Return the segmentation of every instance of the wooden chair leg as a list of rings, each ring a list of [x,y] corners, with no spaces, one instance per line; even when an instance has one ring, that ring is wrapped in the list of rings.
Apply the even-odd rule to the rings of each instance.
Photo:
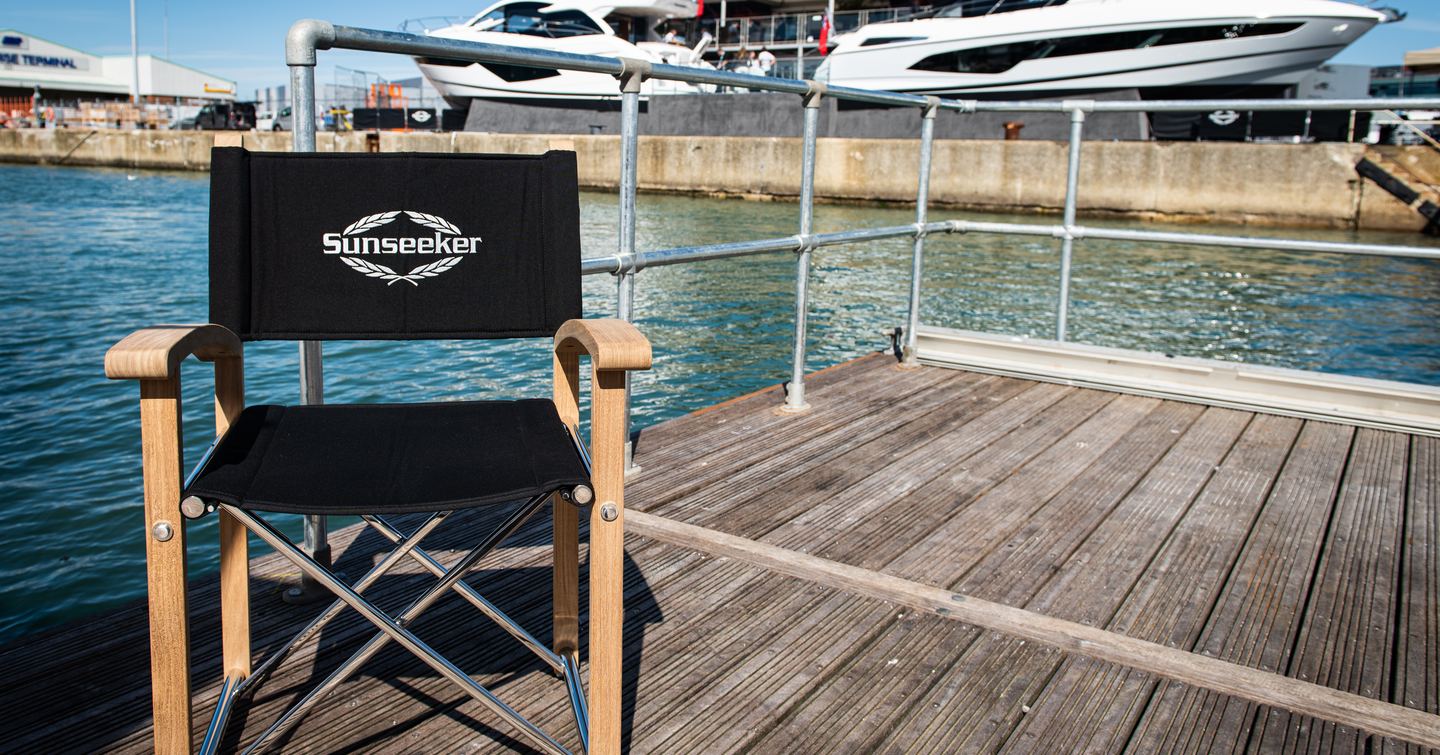
[[[142,454],[150,632],[154,744],[156,753],[188,753],[192,751],[189,637],[187,612],[184,521],[178,510],[183,464],[180,431],[179,379],[141,381]]]
[[[578,540],[579,511],[571,504],[553,495],[552,502],[554,571],[553,576],[553,608],[552,649],[558,654],[578,661],[579,561]]]
[[[224,511],[219,514],[220,556],[220,587],[222,626],[223,673],[227,677],[247,678],[251,671],[251,645],[247,530],[239,521]],[[215,407],[217,436],[224,434],[244,408],[243,363],[240,357],[219,359],[215,360]]]
[[[579,512],[570,504],[552,496],[553,544],[553,607],[552,648],[558,655],[572,657],[578,669],[579,602],[578,589],[579,574],[578,557],[578,538]],[[572,433],[578,432],[579,416],[579,353],[572,349],[561,349],[554,355],[554,370],[553,399],[559,416]]]
[[[247,532],[244,526],[227,513],[221,512],[219,516],[220,542],[220,585],[223,657],[223,672],[225,677],[247,678],[251,672],[250,615]]]
[[[590,676],[589,681],[590,755],[619,755],[622,736],[621,691],[622,687],[624,555],[623,523],[624,445],[626,438],[624,423],[625,373],[620,371],[595,371],[592,383],[592,476],[596,497],[591,513],[589,561],[590,579]]]

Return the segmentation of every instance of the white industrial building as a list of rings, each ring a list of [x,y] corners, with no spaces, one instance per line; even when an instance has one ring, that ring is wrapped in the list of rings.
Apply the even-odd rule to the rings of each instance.
[[[0,33],[0,97],[29,97],[38,85],[44,99],[108,100],[129,98],[133,73],[130,55],[95,55],[12,29],[2,29]],[[236,92],[236,82],[144,53],[138,57],[140,95],[146,102],[177,103],[199,100],[234,100]]]

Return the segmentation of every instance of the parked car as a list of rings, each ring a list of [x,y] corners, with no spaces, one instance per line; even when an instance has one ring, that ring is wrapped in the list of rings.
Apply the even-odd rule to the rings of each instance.
[[[254,102],[217,102],[202,106],[191,128],[203,130],[250,130],[256,126],[256,110]]]
[[[277,111],[262,111],[257,114],[256,123],[256,129],[260,131],[289,131],[293,129],[293,118],[291,106],[286,106]]]

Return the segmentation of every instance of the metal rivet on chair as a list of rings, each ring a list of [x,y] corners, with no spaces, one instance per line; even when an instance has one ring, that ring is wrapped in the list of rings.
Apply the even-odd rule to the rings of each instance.
[[[180,511],[186,518],[193,519],[198,519],[208,512],[205,502],[200,498],[196,496],[188,496],[180,501]]]
[[[612,502],[607,502],[600,507],[600,514],[603,521],[610,522],[615,521],[618,517],[618,508],[616,504]]]
[[[582,484],[574,487],[571,493],[571,499],[575,504],[583,506],[591,503],[594,499],[593,489],[587,485]]]
[[[173,526],[167,521],[159,521],[154,524],[152,528],[152,534],[155,539],[160,542],[166,542],[172,539],[175,533]]]

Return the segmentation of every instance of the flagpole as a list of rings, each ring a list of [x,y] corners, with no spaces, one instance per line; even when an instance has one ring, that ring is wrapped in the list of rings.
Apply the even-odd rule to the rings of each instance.
[[[833,22],[834,14],[834,0],[827,0],[827,5],[825,15],[822,21],[821,31],[818,43],[818,50],[822,56],[828,53],[829,43],[834,34]]]
[[[130,0],[130,30],[132,54],[132,85],[133,89],[132,102],[138,107],[140,103],[140,84],[138,60],[138,53],[135,0]]]

